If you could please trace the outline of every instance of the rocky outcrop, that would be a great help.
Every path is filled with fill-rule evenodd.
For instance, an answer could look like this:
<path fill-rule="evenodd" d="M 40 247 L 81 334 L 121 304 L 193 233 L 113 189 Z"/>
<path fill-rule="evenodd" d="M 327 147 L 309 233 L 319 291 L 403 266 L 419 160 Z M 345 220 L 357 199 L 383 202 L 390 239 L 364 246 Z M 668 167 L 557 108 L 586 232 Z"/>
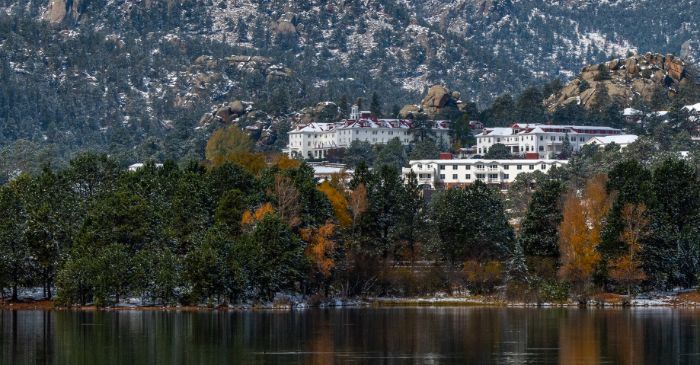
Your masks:
<path fill-rule="evenodd" d="M 550 111 L 572 103 L 578 103 L 588 109 L 595 108 L 605 93 L 613 100 L 624 106 L 629 106 L 635 97 L 639 97 L 649 102 L 657 91 L 662 90 L 672 96 L 677 92 L 680 86 L 686 81 L 688 64 L 682 60 L 671 55 L 665 55 L 648 53 L 643 55 L 635 55 L 625 59 L 614 59 L 605 63 L 584 67 L 578 77 L 566 85 L 557 93 L 548 97 L 545 102 Z"/>
<path fill-rule="evenodd" d="M 460 99 L 461 93 L 457 91 L 451 91 L 441 85 L 435 85 L 429 88 L 428 92 L 419 105 L 406 105 L 400 110 L 399 115 L 402 118 L 409 118 L 411 115 L 416 116 L 421 113 L 426 115 L 429 119 L 450 118 L 455 114 L 461 113 L 463 105 Z"/>
<path fill-rule="evenodd" d="M 321 102 L 312 107 L 303 108 L 299 113 L 298 119 L 300 123 L 305 124 L 317 122 L 324 122 L 322 123 L 339 121 L 343 117 L 339 108 L 338 105 L 332 102 Z"/>
<path fill-rule="evenodd" d="M 241 100 L 235 100 L 227 103 L 215 106 L 212 112 L 204 115 L 199 122 L 200 126 L 204 126 L 215 122 L 227 124 L 231 123 L 236 119 L 244 115 L 252 108 L 252 104 L 240 101 Z"/>

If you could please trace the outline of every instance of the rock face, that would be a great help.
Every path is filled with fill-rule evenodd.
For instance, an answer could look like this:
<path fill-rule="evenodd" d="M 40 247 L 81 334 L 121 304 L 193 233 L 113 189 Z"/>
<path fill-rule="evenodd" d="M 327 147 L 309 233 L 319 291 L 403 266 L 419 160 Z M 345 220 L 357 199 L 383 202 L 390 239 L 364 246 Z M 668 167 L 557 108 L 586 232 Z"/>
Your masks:
<path fill-rule="evenodd" d="M 78 20 L 82 14 L 86 5 L 91 0 L 50 0 L 45 13 L 44 14 L 44 19 L 52 23 L 58 23 L 62 22 L 68 18 L 75 20 Z"/>
<path fill-rule="evenodd" d="M 419 114 L 424 114 L 430 119 L 449 118 L 456 113 L 461 113 L 463 105 L 460 99 L 461 93 L 457 91 L 450 91 L 445 87 L 441 85 L 435 85 L 429 88 L 428 92 L 419 105 L 406 105 L 400 110 L 399 115 L 402 118 L 407 118 L 411 115 L 416 116 Z"/>
<path fill-rule="evenodd" d="M 676 94 L 680 86 L 686 81 L 688 64 L 682 60 L 671 55 L 665 55 L 648 53 L 643 55 L 635 55 L 625 59 L 614 59 L 606 63 L 584 67 L 578 77 L 565 86 L 557 93 L 550 96 L 545 102 L 549 110 L 553 111 L 563 106 L 573 103 L 578 103 L 588 109 L 595 107 L 603 94 L 607 92 L 610 98 L 624 106 L 629 106 L 635 97 L 640 97 L 646 101 L 650 101 L 655 93 L 660 91 L 667 92 L 671 96 Z"/>

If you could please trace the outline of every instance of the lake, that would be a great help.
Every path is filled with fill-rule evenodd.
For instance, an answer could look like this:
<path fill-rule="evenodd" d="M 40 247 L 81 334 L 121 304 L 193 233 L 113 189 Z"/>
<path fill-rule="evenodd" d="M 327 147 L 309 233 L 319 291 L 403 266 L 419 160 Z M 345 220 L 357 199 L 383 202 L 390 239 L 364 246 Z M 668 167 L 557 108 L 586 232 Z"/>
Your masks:
<path fill-rule="evenodd" d="M 387 308 L 315 309 L 292 311 L 219 312 L 132 311 L 105 312 L 39 311 L 0 311 L 0 363 L 5 364 L 304 364 L 639 364 L 700 364 L 700 310 L 663 308 L 653 309 L 582 309 L 486 308 L 467 307 L 437 308 Z"/>

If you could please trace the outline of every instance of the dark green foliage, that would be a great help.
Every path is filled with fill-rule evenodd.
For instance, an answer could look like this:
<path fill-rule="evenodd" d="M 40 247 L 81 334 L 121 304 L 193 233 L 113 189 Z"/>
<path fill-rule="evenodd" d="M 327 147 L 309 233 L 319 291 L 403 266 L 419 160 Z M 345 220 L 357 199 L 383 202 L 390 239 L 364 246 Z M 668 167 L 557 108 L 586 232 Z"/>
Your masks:
<path fill-rule="evenodd" d="M 407 164 L 408 161 L 405 149 L 398 137 L 392 139 L 384 145 L 378 145 L 378 150 L 374 164 L 375 168 L 379 168 L 383 166 L 388 166 L 393 168 L 398 171 Z"/>
<path fill-rule="evenodd" d="M 273 215 L 267 215 L 262 221 L 257 224 L 253 231 L 241 237 L 241 241 L 235 247 L 236 256 L 241 264 L 249 287 L 257 289 L 259 298 L 271 299 L 274 293 L 283 290 L 293 290 L 296 282 L 302 279 L 307 263 L 304 254 L 304 244 L 297 236 L 292 234 L 287 226 L 277 217 Z"/>
<path fill-rule="evenodd" d="M 17 300 L 18 289 L 29 281 L 31 270 L 30 251 L 24 233 L 27 222 L 26 212 L 22 203 L 20 195 L 17 190 L 17 184 L 14 186 L 7 185 L 0 187 L 0 253 L 0 287 L 4 288 L 11 287 L 11 296 L 13 300 Z"/>
<path fill-rule="evenodd" d="M 345 152 L 344 161 L 349 167 L 353 167 L 357 166 L 362 162 L 368 165 L 373 165 L 376 157 L 374 150 L 369 142 L 361 141 L 357 140 L 353 140 L 350 145 Z"/>
<path fill-rule="evenodd" d="M 381 102 L 379 96 L 375 91 L 372 95 L 370 107 L 370 111 L 375 115 L 378 117 L 382 117 L 382 107 Z"/>
<path fill-rule="evenodd" d="M 472 135 L 469 124 L 470 120 L 470 115 L 467 113 L 465 113 L 454 122 L 452 123 L 451 128 L 452 137 L 454 138 L 455 142 L 458 142 L 460 146 L 466 146 L 471 144 L 475 144 L 475 140 Z"/>
<path fill-rule="evenodd" d="M 542 102 L 544 98 L 542 93 L 539 88 L 532 87 L 523 91 L 518 98 L 515 104 L 515 120 L 522 123 L 543 123 L 546 119 L 546 111 Z"/>
<path fill-rule="evenodd" d="M 436 143 L 433 139 L 428 138 L 415 143 L 410 153 L 410 160 L 431 159 L 438 159 L 440 152 L 440 150 Z"/>
<path fill-rule="evenodd" d="M 443 192 L 434 198 L 431 209 L 431 218 L 435 223 L 439 241 L 437 250 L 454 266 L 468 259 L 484 260 L 493 259 L 503 259 L 511 252 L 514 239 L 514 234 L 506 218 L 501 201 L 496 192 L 489 188 L 480 181 L 464 189 L 450 189 Z"/>
<path fill-rule="evenodd" d="M 685 161 L 677 159 L 666 159 L 653 172 L 652 182 L 653 200 L 651 211 L 650 236 L 645 246 L 644 257 L 644 268 L 650 280 L 657 285 L 679 285 L 685 287 L 696 285 L 699 267 L 700 251 L 698 245 L 698 236 L 700 217 L 700 186 L 696 169 Z"/>
<path fill-rule="evenodd" d="M 489 159 L 511 159 L 512 157 L 510 152 L 510 148 L 505 145 L 500 143 L 497 143 L 492 145 L 484 156 L 484 158 Z"/>
<path fill-rule="evenodd" d="M 520 242 L 526 255 L 531 256 L 559 257 L 558 240 L 558 228 L 562 219 L 561 204 L 561 196 L 564 190 L 563 184 L 557 180 L 548 180 L 543 183 L 533 194 L 526 216 L 522 223 L 520 235 Z"/>

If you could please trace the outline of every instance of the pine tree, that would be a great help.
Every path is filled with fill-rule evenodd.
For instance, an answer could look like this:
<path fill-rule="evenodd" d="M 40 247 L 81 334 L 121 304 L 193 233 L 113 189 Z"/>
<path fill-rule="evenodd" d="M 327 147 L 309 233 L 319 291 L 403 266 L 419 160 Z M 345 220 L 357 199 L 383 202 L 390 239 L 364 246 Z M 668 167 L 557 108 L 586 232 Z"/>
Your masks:
<path fill-rule="evenodd" d="M 529 256 L 540 256 L 554 258 L 559 257 L 558 242 L 559 238 L 558 233 L 558 228 L 562 218 L 560 203 L 563 186 L 561 182 L 554 180 L 550 180 L 545 182 L 534 192 L 526 215 L 521 227 L 521 234 L 520 238 L 525 254 Z"/>
<path fill-rule="evenodd" d="M 513 251 L 507 263 L 506 272 L 506 283 L 511 283 L 528 284 L 530 280 L 529 272 L 527 266 L 524 252 L 522 247 L 517 240 L 514 245 Z"/>
<path fill-rule="evenodd" d="M 381 108 L 381 104 L 380 99 L 377 93 L 373 92 L 371 100 L 370 109 L 371 112 L 378 117 L 382 117 Z"/>

